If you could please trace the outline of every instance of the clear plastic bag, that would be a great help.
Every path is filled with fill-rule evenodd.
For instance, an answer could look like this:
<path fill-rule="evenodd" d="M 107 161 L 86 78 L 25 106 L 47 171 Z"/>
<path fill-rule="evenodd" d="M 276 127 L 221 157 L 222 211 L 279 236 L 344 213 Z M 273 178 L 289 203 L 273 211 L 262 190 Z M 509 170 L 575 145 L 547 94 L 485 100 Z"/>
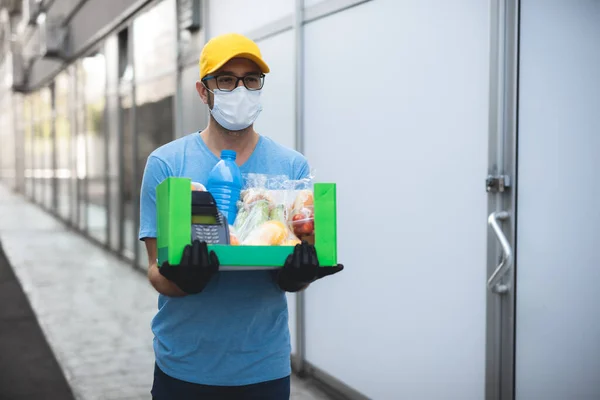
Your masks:
<path fill-rule="evenodd" d="M 294 192 L 294 200 L 288 214 L 288 220 L 291 231 L 301 240 L 305 240 L 314 244 L 314 199 L 312 190 L 306 189 Z"/>
<path fill-rule="evenodd" d="M 246 174 L 245 179 L 246 185 L 242 190 L 238 207 L 238 213 L 232 231 L 234 231 L 235 241 L 241 245 L 294 245 L 303 240 L 314 243 L 314 215 L 312 181 L 312 176 L 301 180 L 291 180 L 285 176 L 273 176 L 261 174 Z"/>

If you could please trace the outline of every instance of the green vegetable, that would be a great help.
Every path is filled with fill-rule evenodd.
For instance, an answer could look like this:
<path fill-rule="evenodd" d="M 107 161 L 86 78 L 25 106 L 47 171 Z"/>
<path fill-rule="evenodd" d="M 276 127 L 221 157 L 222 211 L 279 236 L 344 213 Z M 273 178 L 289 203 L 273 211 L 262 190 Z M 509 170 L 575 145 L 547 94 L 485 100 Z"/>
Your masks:
<path fill-rule="evenodd" d="M 243 241 L 249 233 L 257 227 L 261 225 L 265 222 L 269 220 L 269 205 L 268 201 L 264 200 L 253 202 L 247 216 L 243 217 L 238 226 L 234 226 L 238 232 L 240 240 Z M 238 217 L 236 220 L 237 225 L 237 221 Z"/>
<path fill-rule="evenodd" d="M 256 219 L 253 219 L 254 227 L 259 226 L 263 223 L 269 220 L 269 202 L 265 200 L 261 200 L 254 203 L 252 211 L 256 213 Z"/>
<path fill-rule="evenodd" d="M 242 226 L 243 226 L 246 221 L 247 217 L 248 219 L 249 214 L 248 210 L 244 207 L 241 207 L 239 210 L 235 219 L 235 223 L 233 224 L 234 228 L 238 229 Z"/>
<path fill-rule="evenodd" d="M 285 222 L 285 206 L 282 204 L 277 204 L 271 211 L 270 216 L 270 220 L 275 220 L 283 222 Z"/>

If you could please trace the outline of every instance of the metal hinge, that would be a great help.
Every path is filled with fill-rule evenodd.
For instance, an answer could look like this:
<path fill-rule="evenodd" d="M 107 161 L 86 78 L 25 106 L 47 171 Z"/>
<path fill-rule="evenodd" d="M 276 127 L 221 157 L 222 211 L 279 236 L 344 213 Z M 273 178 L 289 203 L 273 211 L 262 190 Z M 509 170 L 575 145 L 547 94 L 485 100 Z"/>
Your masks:
<path fill-rule="evenodd" d="M 504 192 L 510 185 L 510 177 L 507 175 L 489 175 L 486 179 L 486 191 L 495 193 L 500 192 Z"/>

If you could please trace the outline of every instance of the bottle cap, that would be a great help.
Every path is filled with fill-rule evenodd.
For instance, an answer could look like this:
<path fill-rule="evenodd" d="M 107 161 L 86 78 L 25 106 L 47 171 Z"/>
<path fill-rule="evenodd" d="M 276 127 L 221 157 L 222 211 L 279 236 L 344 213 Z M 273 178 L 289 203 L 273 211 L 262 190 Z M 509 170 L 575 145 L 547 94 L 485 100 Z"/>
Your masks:
<path fill-rule="evenodd" d="M 221 159 L 228 159 L 235 160 L 237 155 L 235 151 L 233 150 L 222 150 L 221 153 Z"/>

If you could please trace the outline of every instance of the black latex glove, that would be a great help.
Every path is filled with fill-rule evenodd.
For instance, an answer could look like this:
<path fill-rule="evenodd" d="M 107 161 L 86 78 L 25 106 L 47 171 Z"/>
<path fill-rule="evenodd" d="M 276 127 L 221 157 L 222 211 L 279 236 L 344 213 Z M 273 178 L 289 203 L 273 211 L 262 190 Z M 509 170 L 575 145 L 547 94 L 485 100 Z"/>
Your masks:
<path fill-rule="evenodd" d="M 171 265 L 166 262 L 159 268 L 160 273 L 166 278 L 176 284 L 180 289 L 188 294 L 196 294 L 201 292 L 208 283 L 211 278 L 219 269 L 219 261 L 217 256 L 212 250 L 209 255 L 207 243 L 196 240 L 191 245 L 187 245 L 184 249 L 180 263 L 177 265 Z"/>
<path fill-rule="evenodd" d="M 323 277 L 337 273 L 343 269 L 343 265 L 339 264 L 333 267 L 320 267 L 315 247 L 304 241 L 300 244 L 296 245 L 293 253 L 288 256 L 284 265 L 280 270 L 277 277 L 277 283 L 282 290 L 289 292 L 296 292 L 304 288 L 311 283 Z"/>

